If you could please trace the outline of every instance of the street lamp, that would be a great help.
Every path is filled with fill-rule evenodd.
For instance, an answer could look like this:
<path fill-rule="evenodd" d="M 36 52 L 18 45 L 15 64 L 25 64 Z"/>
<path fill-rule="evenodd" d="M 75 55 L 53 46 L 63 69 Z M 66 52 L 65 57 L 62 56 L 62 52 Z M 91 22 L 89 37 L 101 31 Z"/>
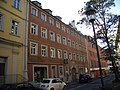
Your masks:
<path fill-rule="evenodd" d="M 89 22 L 93 23 L 92 24 L 94 35 L 94 36 L 96 47 L 97 54 L 99 67 L 100 75 L 102 87 L 102 90 L 104 89 L 104 86 L 102 72 L 101 65 L 99 53 L 99 49 L 98 48 L 96 35 L 94 26 L 95 16 L 96 11 L 97 10 L 93 9 L 89 4 L 86 9 L 85 15 L 86 14 L 89 20 Z"/>

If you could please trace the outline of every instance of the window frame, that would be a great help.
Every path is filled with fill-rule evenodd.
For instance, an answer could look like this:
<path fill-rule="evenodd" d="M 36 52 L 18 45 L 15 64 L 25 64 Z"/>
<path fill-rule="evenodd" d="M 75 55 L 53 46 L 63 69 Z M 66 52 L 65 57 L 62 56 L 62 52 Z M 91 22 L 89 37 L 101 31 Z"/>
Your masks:
<path fill-rule="evenodd" d="M 1 21 L 0 26 L 0 31 L 3 31 L 4 23 L 4 16 L 1 12 L 0 14 L 1 18 L 0 16 L 0 23 Z"/>
<path fill-rule="evenodd" d="M 51 58 L 55 58 L 56 57 L 55 53 L 56 55 L 55 51 L 55 48 L 54 47 L 50 47 L 50 56 Z"/>
<path fill-rule="evenodd" d="M 30 42 L 30 55 L 38 55 L 38 43 L 32 42 Z M 33 47 L 35 48 L 35 52 L 34 50 L 35 53 L 32 53 L 32 49 L 31 51 L 32 47 L 31 44 L 35 44 L 37 46 Z"/>
<path fill-rule="evenodd" d="M 34 23 L 31 22 L 31 28 L 30 33 L 34 35 L 38 35 L 38 25 Z M 33 31 L 32 29 L 32 25 L 36 26 L 36 29 L 35 27 Z M 31 32 L 34 31 L 34 33 Z"/>
<path fill-rule="evenodd" d="M 47 57 L 48 55 L 48 47 L 45 45 L 41 45 L 41 56 L 43 57 Z M 43 47 L 45 47 L 44 51 L 45 51 L 43 56 Z"/>
<path fill-rule="evenodd" d="M 45 13 L 41 12 L 41 19 L 42 21 L 46 21 L 46 17 L 47 18 Z"/>
<path fill-rule="evenodd" d="M 42 38 L 46 38 L 47 40 L 47 29 L 43 27 L 41 27 L 41 36 Z"/>

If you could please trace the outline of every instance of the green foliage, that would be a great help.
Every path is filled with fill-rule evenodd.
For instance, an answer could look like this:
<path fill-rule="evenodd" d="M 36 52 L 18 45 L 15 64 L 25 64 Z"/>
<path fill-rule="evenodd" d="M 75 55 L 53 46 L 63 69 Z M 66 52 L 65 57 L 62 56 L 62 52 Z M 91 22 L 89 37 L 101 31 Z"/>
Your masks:
<path fill-rule="evenodd" d="M 95 29 L 96 31 L 97 29 L 97 35 L 96 33 L 97 39 L 100 39 L 101 43 L 103 43 L 105 46 L 106 47 L 102 49 L 108 49 L 109 53 L 110 54 L 111 54 L 110 47 L 111 49 L 112 44 L 113 46 L 115 41 L 116 35 L 116 31 L 118 27 L 118 23 L 117 25 L 118 19 L 118 15 L 113 14 L 109 12 L 112 6 L 113 8 L 115 5 L 114 1 L 116 0 L 91 0 L 87 2 L 85 2 L 85 6 L 80 10 L 79 11 L 80 16 L 82 17 L 80 21 L 79 20 L 79 24 L 86 24 L 87 27 L 91 26 L 87 17 L 85 14 L 86 10 L 88 6 L 88 5 L 92 5 L 90 6 L 93 7 L 96 11 L 95 17 L 96 16 L 94 23 Z"/>

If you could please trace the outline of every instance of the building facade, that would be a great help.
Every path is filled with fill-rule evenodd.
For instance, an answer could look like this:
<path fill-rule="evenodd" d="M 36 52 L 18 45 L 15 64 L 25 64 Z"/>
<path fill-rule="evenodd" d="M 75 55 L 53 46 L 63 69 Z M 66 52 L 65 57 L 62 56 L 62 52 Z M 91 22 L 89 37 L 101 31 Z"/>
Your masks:
<path fill-rule="evenodd" d="M 42 9 L 41 3 L 40 3 L 36 1 L 32 1 L 30 2 L 29 15 L 29 19 L 28 38 L 28 76 L 30 81 L 38 81 L 44 78 L 49 77 L 58 77 L 64 80 L 64 81 L 68 81 L 68 82 L 73 80 L 78 79 L 80 73 L 84 73 L 88 72 L 88 62 L 87 57 L 85 40 L 84 35 L 83 35 L 78 31 L 76 29 L 73 25 L 73 21 L 72 23 L 68 25 L 63 22 L 62 21 L 60 16 L 54 16 L 52 15 L 52 11 L 49 9 Z"/>
<path fill-rule="evenodd" d="M 27 35 L 26 33 L 27 27 L 26 23 L 27 17 L 26 9 L 24 8 L 27 8 L 28 2 L 25 0 L 0 0 L 0 83 L 8 83 L 21 82 L 23 79 L 23 75 L 24 76 L 28 74 L 24 73 L 25 69 L 26 69 L 25 66 L 26 63 L 23 61 L 26 61 L 26 55 L 25 51 L 26 43 L 24 40 L 26 39 L 25 34 Z M 26 77 L 24 78 L 25 80 L 26 78 Z"/>
<path fill-rule="evenodd" d="M 90 71 L 90 74 L 93 78 L 101 76 L 100 75 L 98 60 L 96 49 L 96 46 L 93 41 L 93 38 L 89 36 L 86 36 L 86 38 L 88 42 L 87 41 L 87 45 L 88 49 L 87 47 L 88 54 L 88 58 L 90 69 L 89 67 Z M 100 52 L 101 48 L 101 47 L 98 46 L 99 50 L 100 59 L 102 72 L 103 76 L 108 72 L 108 64 L 107 63 L 108 61 L 103 59 L 102 57 L 102 53 Z"/>

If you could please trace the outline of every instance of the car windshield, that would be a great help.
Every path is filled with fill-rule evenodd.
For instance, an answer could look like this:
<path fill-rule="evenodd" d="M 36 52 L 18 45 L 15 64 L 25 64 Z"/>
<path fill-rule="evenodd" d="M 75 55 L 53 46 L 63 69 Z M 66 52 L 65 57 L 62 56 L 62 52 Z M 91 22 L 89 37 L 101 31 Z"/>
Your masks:
<path fill-rule="evenodd" d="M 50 83 L 50 80 L 42 80 L 41 83 Z"/>

